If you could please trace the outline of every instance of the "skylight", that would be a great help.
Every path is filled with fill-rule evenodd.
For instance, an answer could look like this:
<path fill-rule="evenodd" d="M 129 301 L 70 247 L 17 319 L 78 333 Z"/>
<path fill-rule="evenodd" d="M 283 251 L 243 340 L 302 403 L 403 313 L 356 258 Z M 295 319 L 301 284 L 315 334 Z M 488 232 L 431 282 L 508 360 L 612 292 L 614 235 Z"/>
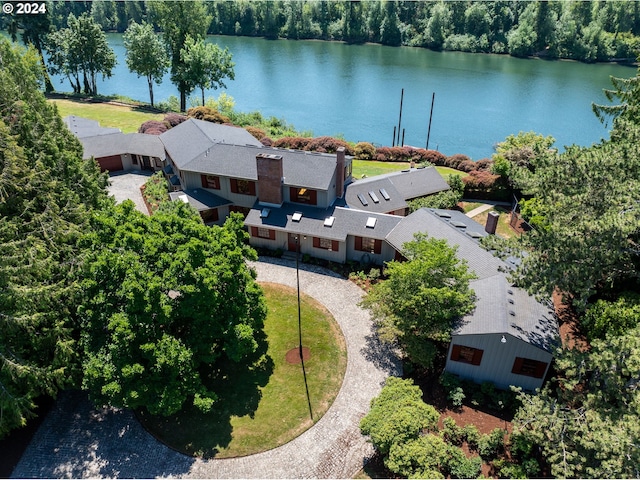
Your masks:
<path fill-rule="evenodd" d="M 362 194 L 358 193 L 357 196 L 360 201 L 361 202 L 363 206 L 368 206 L 368 202 L 364 196 Z"/>
<path fill-rule="evenodd" d="M 270 210 L 269 208 L 264 208 L 261 210 L 260 217 L 261 218 L 266 218 L 269 216 Z"/>
<path fill-rule="evenodd" d="M 326 218 L 325 217 L 324 226 L 327 227 L 332 227 L 334 223 L 335 219 L 335 217 L 331 216 Z"/>
<path fill-rule="evenodd" d="M 369 217 L 367 220 L 366 225 L 367 228 L 374 228 L 376 224 L 377 219 L 373 217 Z"/>
<path fill-rule="evenodd" d="M 301 212 L 295 212 L 292 216 L 292 221 L 295 222 L 299 222 L 303 216 Z"/>
<path fill-rule="evenodd" d="M 457 228 L 466 228 L 466 224 L 462 222 L 458 221 L 451 221 L 450 224 Z"/>
<path fill-rule="evenodd" d="M 390 199 L 390 197 L 386 190 L 384 188 L 380 188 L 379 190 L 381 194 L 386 201 L 389 201 Z"/>
<path fill-rule="evenodd" d="M 368 193 L 371 198 L 375 204 L 379 203 L 379 200 L 377 196 L 373 191 L 369 191 Z"/>

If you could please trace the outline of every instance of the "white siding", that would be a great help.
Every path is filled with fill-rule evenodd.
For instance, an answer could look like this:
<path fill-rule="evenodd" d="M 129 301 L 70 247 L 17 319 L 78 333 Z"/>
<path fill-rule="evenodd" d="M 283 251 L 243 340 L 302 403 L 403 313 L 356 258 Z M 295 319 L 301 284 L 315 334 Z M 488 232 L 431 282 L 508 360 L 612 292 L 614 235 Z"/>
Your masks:
<path fill-rule="evenodd" d="M 544 351 L 508 334 L 504 335 L 507 342 L 501 343 L 502 334 L 483 334 L 481 335 L 454 335 L 448 351 L 445 370 L 462 378 L 469 379 L 479 383 L 486 381 L 494 383 L 498 388 L 507 389 L 512 385 L 521 387 L 526 390 L 531 391 L 541 387 L 544 379 L 511 373 L 516 356 L 551 364 L 552 355 L 548 352 Z M 480 365 L 472 365 L 467 363 L 451 360 L 452 345 L 459 345 L 484 350 Z"/>

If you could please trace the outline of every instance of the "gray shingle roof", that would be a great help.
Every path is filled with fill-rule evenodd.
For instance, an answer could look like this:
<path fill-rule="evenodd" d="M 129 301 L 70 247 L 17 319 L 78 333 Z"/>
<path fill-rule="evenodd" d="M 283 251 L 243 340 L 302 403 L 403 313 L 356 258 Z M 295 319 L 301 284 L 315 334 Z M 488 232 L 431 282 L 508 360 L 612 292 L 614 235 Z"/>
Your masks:
<path fill-rule="evenodd" d="M 403 196 L 387 177 L 378 178 L 368 181 L 356 181 L 348 185 L 345 192 L 345 202 L 352 208 L 370 212 L 384 213 L 406 208 L 407 204 Z M 367 205 L 363 205 L 358 196 L 362 195 L 367 203 Z M 376 203 L 369 193 L 373 192 L 378 202 Z M 386 200 L 381 190 L 387 193 L 389 199 Z"/>
<path fill-rule="evenodd" d="M 180 200 L 184 201 L 182 197 L 185 196 L 189 204 L 199 211 L 202 211 L 221 206 L 233 204 L 228 200 L 204 189 L 191 189 L 177 192 L 170 192 L 170 197 L 172 201 Z"/>
<path fill-rule="evenodd" d="M 552 308 L 539 302 L 522 289 L 512 286 L 503 274 L 499 274 L 471 282 L 470 286 L 476 294 L 475 310 L 463 318 L 452 334 L 457 335 L 466 335 L 495 333 L 509 334 L 524 341 L 547 351 L 551 351 L 556 344 L 558 328 Z"/>
<path fill-rule="evenodd" d="M 458 247 L 458 257 L 466 260 L 470 269 L 479 278 L 486 278 L 494 275 L 507 266 L 501 260 L 479 246 L 478 240 L 469 235 L 482 237 L 487 235 L 482 226 L 465 215 L 461 212 L 447 210 L 427 209 L 420 209 L 406 217 L 402 221 L 388 236 L 387 240 L 395 249 L 400 251 L 405 243 L 413 240 L 415 233 L 423 232 L 434 238 L 446 240 L 450 245 Z M 454 224 L 464 224 L 465 228 L 455 227 Z"/>
<path fill-rule="evenodd" d="M 333 207 L 323 209 L 286 203 L 281 208 L 271 209 L 267 218 L 261 218 L 260 214 L 263 207 L 257 205 L 250 211 L 245 220 L 247 226 L 265 227 L 293 233 L 343 241 L 350 235 L 360 236 L 383 240 L 400 221 L 402 217 L 390 215 L 371 213 L 340 207 Z M 371 217 L 376 219 L 375 228 L 366 227 L 367 220 Z M 331 216 L 336 217 L 331 227 L 325 226 L 325 219 Z M 297 211 L 303 214 L 299 222 L 293 222 L 292 217 Z"/>
<path fill-rule="evenodd" d="M 63 120 L 69 129 L 76 137 L 80 138 L 102 135 L 107 135 L 121 132 L 121 130 L 117 128 L 101 127 L 98 121 L 72 115 L 71 115 L 64 118 Z"/>
<path fill-rule="evenodd" d="M 396 249 L 400 249 L 404 243 L 412 240 L 415 233 L 422 232 L 433 238 L 446 240 L 451 245 L 458 246 L 457 257 L 466 261 L 470 269 L 478 278 L 469 284 L 477 296 L 474 312 L 463 318 L 454 335 L 497 333 L 508 333 L 542 349 L 551 350 L 558 333 L 558 327 L 552 311 L 522 289 L 512 286 L 507 279 L 507 271 L 512 267 L 481 247 L 478 238 L 489 235 L 484 231 L 484 227 L 460 212 L 425 208 L 419 210 L 404 218 L 387 237 L 387 241 Z"/>
<path fill-rule="evenodd" d="M 281 155 L 283 159 L 283 173 L 286 185 L 326 190 L 332 188 L 331 181 L 334 175 L 336 163 L 336 154 L 323 154 L 293 150 L 265 147 L 244 129 L 190 119 L 167 131 L 160 136 L 168 153 L 180 170 L 252 180 L 257 180 L 256 154 L 260 153 Z"/>
<path fill-rule="evenodd" d="M 442 191 L 448 190 L 450 187 L 444 179 L 434 167 L 411 169 L 407 171 L 396 172 L 385 175 L 403 195 L 405 200 L 409 200 L 415 198 L 436 193 Z"/>
<path fill-rule="evenodd" d="M 126 134 L 120 132 L 116 133 L 79 138 L 83 148 L 83 158 L 99 158 L 116 155 L 129 154 L 143 155 L 165 159 L 165 151 L 163 145 L 158 136 L 136 133 Z"/>

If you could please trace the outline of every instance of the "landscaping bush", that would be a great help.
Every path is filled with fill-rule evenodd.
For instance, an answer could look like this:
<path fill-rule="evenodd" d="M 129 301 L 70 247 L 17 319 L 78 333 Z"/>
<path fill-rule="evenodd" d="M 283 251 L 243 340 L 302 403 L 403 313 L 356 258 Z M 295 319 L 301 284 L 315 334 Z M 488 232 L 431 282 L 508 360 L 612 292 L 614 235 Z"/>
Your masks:
<path fill-rule="evenodd" d="M 161 171 L 158 171 L 149 178 L 142 187 L 141 191 L 145 201 L 150 209 L 150 213 L 154 213 L 163 202 L 169 201 L 169 197 L 168 193 L 169 189 L 169 184 Z"/>
<path fill-rule="evenodd" d="M 164 116 L 163 123 L 165 123 L 169 129 L 174 127 L 187 120 L 189 118 L 186 116 L 181 114 L 175 113 L 169 113 Z"/>
<path fill-rule="evenodd" d="M 273 142 L 273 146 L 279 148 L 285 148 L 299 150 L 305 150 L 311 139 L 307 137 L 301 137 L 283 137 Z"/>
<path fill-rule="evenodd" d="M 495 428 L 488 434 L 482 435 L 478 443 L 478 451 L 481 457 L 487 461 L 497 458 L 500 455 L 504 453 L 504 440 L 505 430 L 499 428 Z"/>
<path fill-rule="evenodd" d="M 153 135 L 159 135 L 167 131 L 167 125 L 163 122 L 155 120 L 150 120 L 143 123 L 138 129 L 138 133 L 143 133 Z"/>
<path fill-rule="evenodd" d="M 260 141 L 261 142 L 263 146 L 270 147 L 274 146 L 274 142 L 271 138 L 264 136 L 266 137 L 261 138 Z"/>
<path fill-rule="evenodd" d="M 260 141 L 264 138 L 266 137 L 266 132 L 260 128 L 251 126 L 248 126 L 244 128 L 255 138 Z"/>
<path fill-rule="evenodd" d="M 446 469 L 452 478 L 469 479 L 478 477 L 480 473 L 482 465 L 482 459 L 478 456 L 467 458 L 465 454 L 461 448 L 453 446 L 449 446 L 448 451 L 448 457 Z"/>
<path fill-rule="evenodd" d="M 492 159 L 485 158 L 474 162 L 475 166 L 475 170 L 480 171 L 491 171 L 493 164 L 494 163 Z"/>
<path fill-rule="evenodd" d="M 481 199 L 506 200 L 509 198 L 509 192 L 504 177 L 494 174 L 487 170 L 474 170 L 462 179 L 465 184 L 465 197 Z"/>
<path fill-rule="evenodd" d="M 458 169 L 459 169 L 459 165 L 463 162 L 467 162 L 472 160 L 467 155 L 459 154 L 455 154 L 446 158 L 446 162 L 445 165 L 451 168 Z"/>
<path fill-rule="evenodd" d="M 444 388 L 447 393 L 448 400 L 452 402 L 453 406 L 458 407 L 462 406 L 463 401 L 465 396 L 460 379 L 456 376 L 450 373 L 446 372 L 441 375 L 439 380 L 441 384 Z"/>
<path fill-rule="evenodd" d="M 318 152 L 323 153 L 335 153 L 339 147 L 344 147 L 347 155 L 352 155 L 353 153 L 352 149 L 346 141 L 332 137 L 326 136 L 312 138 L 305 149 L 305 150 Z"/>
<path fill-rule="evenodd" d="M 216 110 L 212 108 L 205 106 L 199 106 L 188 109 L 187 116 L 201 120 L 221 124 L 230 124 L 231 122 L 230 118 L 222 114 Z"/>
<path fill-rule="evenodd" d="M 472 424 L 468 424 L 463 427 L 463 432 L 464 440 L 466 441 L 469 448 L 471 450 L 477 451 L 480 438 L 481 438 L 480 432 L 476 426 Z"/>
<path fill-rule="evenodd" d="M 365 142 L 360 142 L 355 145 L 354 150 L 354 154 L 357 159 L 364 160 L 370 160 L 374 159 L 376 153 L 376 149 L 371 143 Z"/>
<path fill-rule="evenodd" d="M 443 421 L 443 425 L 442 434 L 444 440 L 453 445 L 461 446 L 464 440 L 464 431 L 462 427 L 458 426 L 454 419 L 450 417 L 446 417 Z"/>

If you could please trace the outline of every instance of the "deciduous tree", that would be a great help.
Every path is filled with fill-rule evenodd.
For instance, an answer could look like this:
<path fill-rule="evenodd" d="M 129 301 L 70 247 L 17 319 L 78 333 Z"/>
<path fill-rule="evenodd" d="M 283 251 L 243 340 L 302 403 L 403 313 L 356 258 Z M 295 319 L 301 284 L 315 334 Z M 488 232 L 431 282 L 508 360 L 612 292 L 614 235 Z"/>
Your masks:
<path fill-rule="evenodd" d="M 169 50 L 171 59 L 171 74 L 172 82 L 177 86 L 180 93 L 180 111 L 186 111 L 186 98 L 188 94 L 189 86 L 184 77 L 185 66 L 181 52 L 189 35 L 196 41 L 204 39 L 213 17 L 208 14 L 204 2 L 200 0 L 186 2 L 175 2 L 153 1 L 148 2 L 148 9 L 154 22 L 161 28 L 165 42 Z"/>
<path fill-rule="evenodd" d="M 152 25 L 146 23 L 140 24 L 132 22 L 123 37 L 124 43 L 126 50 L 126 62 L 129 70 L 136 73 L 140 76 L 146 77 L 148 83 L 150 98 L 150 105 L 154 107 L 153 82 L 160 84 L 164 75 L 170 66 L 169 58 L 166 52 L 166 47 L 162 41 L 154 32 Z"/>
<path fill-rule="evenodd" d="M 387 264 L 388 279 L 375 285 L 363 301 L 363 305 L 371 311 L 376 321 L 378 330 L 382 338 L 389 341 L 397 340 L 405 353 L 414 363 L 429 368 L 435 355 L 434 341 L 448 340 L 455 321 L 462 317 L 472 309 L 474 304 L 474 293 L 469 287 L 469 281 L 473 278 L 473 274 L 469 273 L 466 263 L 456 258 L 456 248 L 448 245 L 446 241 L 429 238 L 422 234 L 417 234 L 415 240 L 405 244 L 402 253 L 409 260 L 405 262 L 394 261 Z"/>
<path fill-rule="evenodd" d="M 197 87 L 201 90 L 202 105 L 205 106 L 205 89 L 211 88 L 226 87 L 224 80 L 226 78 L 234 79 L 234 64 L 231 59 L 233 58 L 226 47 L 223 51 L 217 44 L 208 43 L 203 40 L 195 40 L 191 36 L 187 36 L 184 47 L 181 51 L 181 59 L 183 63 L 182 69 L 179 74 L 180 80 L 185 86 L 187 94 Z"/>
<path fill-rule="evenodd" d="M 145 407 L 153 415 L 167 415 L 177 412 L 188 402 L 205 411 L 225 392 L 216 391 L 216 377 L 224 375 L 220 364 L 231 361 L 251 368 L 263 352 L 264 340 L 262 329 L 266 311 L 261 290 L 255 281 L 255 273 L 244 263 L 247 258 L 255 259 L 255 252 L 245 245 L 246 237 L 240 216 L 231 216 L 223 227 L 206 227 L 192 208 L 180 202 L 166 202 L 151 218 L 137 212 L 130 201 L 98 217 L 94 220 L 94 233 L 86 238 L 87 246 L 94 247 L 85 274 L 82 316 L 84 321 L 84 386 L 98 405 L 106 404 L 135 408 Z"/>
<path fill-rule="evenodd" d="M 97 95 L 97 76 L 110 77 L 116 62 L 115 54 L 108 44 L 104 33 L 87 12 L 77 17 L 71 14 L 68 19 L 68 27 L 54 32 L 48 36 L 47 45 L 51 73 L 65 75 L 69 80 L 75 93 L 79 93 L 83 90 L 85 94 Z"/>

